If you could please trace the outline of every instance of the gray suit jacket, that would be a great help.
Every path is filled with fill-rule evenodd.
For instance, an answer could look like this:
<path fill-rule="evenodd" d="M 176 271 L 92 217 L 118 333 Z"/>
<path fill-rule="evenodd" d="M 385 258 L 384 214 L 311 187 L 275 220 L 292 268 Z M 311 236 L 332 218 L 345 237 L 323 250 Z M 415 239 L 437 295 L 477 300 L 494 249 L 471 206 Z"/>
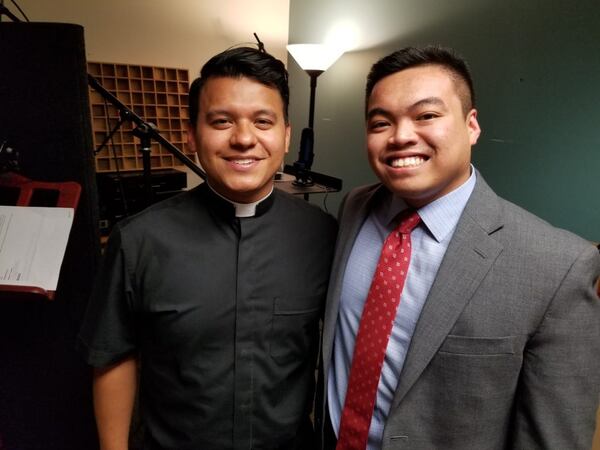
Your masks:
<path fill-rule="evenodd" d="M 600 255 L 591 244 L 566 231 L 557 229 L 513 204 L 497 197 L 479 174 L 476 186 L 461 217 L 418 321 L 390 410 L 383 437 L 383 449 L 590 449 L 600 386 L 600 302 L 593 286 L 600 272 Z M 356 189 L 348 195 L 340 213 L 340 229 L 324 320 L 322 373 L 320 398 L 326 399 L 326 389 L 343 276 L 353 243 L 374 202 L 389 193 L 381 184 Z M 318 424 L 322 428 L 327 406 L 323 400 L 317 412 Z"/>

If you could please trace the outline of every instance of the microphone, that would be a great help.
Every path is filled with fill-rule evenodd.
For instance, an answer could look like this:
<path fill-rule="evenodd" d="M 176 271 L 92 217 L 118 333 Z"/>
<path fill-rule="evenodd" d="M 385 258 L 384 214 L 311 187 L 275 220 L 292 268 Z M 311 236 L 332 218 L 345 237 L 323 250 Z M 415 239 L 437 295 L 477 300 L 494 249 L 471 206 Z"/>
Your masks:
<path fill-rule="evenodd" d="M 294 164 L 297 168 L 306 170 L 310 170 L 313 162 L 314 156 L 314 130 L 311 128 L 304 128 L 302 131 L 298 161 Z"/>
<path fill-rule="evenodd" d="M 303 128 L 301 135 L 301 139 L 298 160 L 293 165 L 296 170 L 296 180 L 292 183 L 298 186 L 311 186 L 314 184 L 310 175 L 310 169 L 312 165 L 314 157 L 314 130 L 311 128 Z"/>

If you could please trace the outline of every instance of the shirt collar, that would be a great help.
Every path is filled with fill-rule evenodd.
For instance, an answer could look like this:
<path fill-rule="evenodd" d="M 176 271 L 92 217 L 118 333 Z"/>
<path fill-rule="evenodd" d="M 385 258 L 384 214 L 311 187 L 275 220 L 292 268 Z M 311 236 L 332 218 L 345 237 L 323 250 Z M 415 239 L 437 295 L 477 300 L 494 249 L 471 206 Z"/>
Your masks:
<path fill-rule="evenodd" d="M 260 215 L 266 211 L 271 202 L 265 200 L 268 200 L 273 192 L 273 186 L 269 193 L 258 201 L 249 203 L 239 203 L 231 200 L 222 195 L 213 188 L 207 181 L 206 184 L 210 189 L 210 191 L 218 197 L 226 202 L 233 207 L 235 217 L 240 218 L 244 218 L 253 217 L 257 215 Z"/>
<path fill-rule="evenodd" d="M 476 172 L 472 164 L 470 178 L 459 187 L 449 193 L 417 210 L 422 221 L 438 243 L 442 241 L 454 230 L 463 211 L 470 197 L 476 182 Z M 402 211 L 408 207 L 405 201 L 398 196 L 392 195 L 390 199 L 383 205 L 381 222 L 389 225 L 397 216 Z"/>

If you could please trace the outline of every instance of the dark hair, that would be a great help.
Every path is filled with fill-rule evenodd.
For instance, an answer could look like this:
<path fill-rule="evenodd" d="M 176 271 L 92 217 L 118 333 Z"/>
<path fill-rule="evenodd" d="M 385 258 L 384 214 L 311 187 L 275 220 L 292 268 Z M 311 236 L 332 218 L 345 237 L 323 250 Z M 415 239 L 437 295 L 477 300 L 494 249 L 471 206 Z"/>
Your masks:
<path fill-rule="evenodd" d="M 191 83 L 189 94 L 189 121 L 194 127 L 198 117 L 199 99 L 202 88 L 208 79 L 212 77 L 229 77 L 233 78 L 248 77 L 260 83 L 278 90 L 282 98 L 285 122 L 288 123 L 288 111 L 289 97 L 288 74 L 283 63 L 268 53 L 249 47 L 240 47 L 227 50 L 212 57 L 201 69 L 200 76 Z"/>
<path fill-rule="evenodd" d="M 457 87 L 458 93 L 465 116 L 475 106 L 475 97 L 472 78 L 466 62 L 452 50 L 436 46 L 428 46 L 422 48 L 406 47 L 391 54 L 381 59 L 373 65 L 367 78 L 366 91 L 366 104 L 375 86 L 382 78 L 403 70 L 414 67 L 426 65 L 439 65 L 449 72 Z"/>

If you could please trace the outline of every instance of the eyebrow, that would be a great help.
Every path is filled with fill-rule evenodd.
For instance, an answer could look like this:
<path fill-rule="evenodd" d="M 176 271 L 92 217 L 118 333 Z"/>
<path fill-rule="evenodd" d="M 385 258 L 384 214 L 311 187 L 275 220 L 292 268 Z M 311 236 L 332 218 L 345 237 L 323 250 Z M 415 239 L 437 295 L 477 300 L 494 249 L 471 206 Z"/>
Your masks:
<path fill-rule="evenodd" d="M 380 115 L 387 117 L 391 116 L 391 113 L 387 110 L 379 107 L 371 109 L 367 113 L 367 118 L 368 120 L 375 116 Z"/>
<path fill-rule="evenodd" d="M 224 109 L 215 109 L 207 112 L 205 116 L 208 118 L 211 118 L 215 116 L 225 115 L 227 116 L 231 115 L 231 111 Z M 261 109 L 254 112 L 254 116 L 267 115 L 273 117 L 277 117 L 277 113 L 273 110 L 269 109 Z"/>
<path fill-rule="evenodd" d="M 277 117 L 277 115 L 276 111 L 269 109 L 262 109 L 255 112 L 256 117 L 257 116 L 262 115 L 266 115 L 274 117 Z"/>
<path fill-rule="evenodd" d="M 441 98 L 437 97 L 428 97 L 423 99 L 422 99 L 409 106 L 409 110 L 431 105 L 446 108 L 446 104 Z M 391 112 L 381 107 L 377 107 L 372 109 L 367 112 L 367 120 L 368 120 L 375 116 L 380 115 L 387 117 L 392 116 Z"/>
<path fill-rule="evenodd" d="M 437 97 L 428 97 L 426 98 L 418 101 L 412 105 L 411 105 L 410 109 L 430 105 L 446 107 L 445 103 L 441 98 Z"/>

